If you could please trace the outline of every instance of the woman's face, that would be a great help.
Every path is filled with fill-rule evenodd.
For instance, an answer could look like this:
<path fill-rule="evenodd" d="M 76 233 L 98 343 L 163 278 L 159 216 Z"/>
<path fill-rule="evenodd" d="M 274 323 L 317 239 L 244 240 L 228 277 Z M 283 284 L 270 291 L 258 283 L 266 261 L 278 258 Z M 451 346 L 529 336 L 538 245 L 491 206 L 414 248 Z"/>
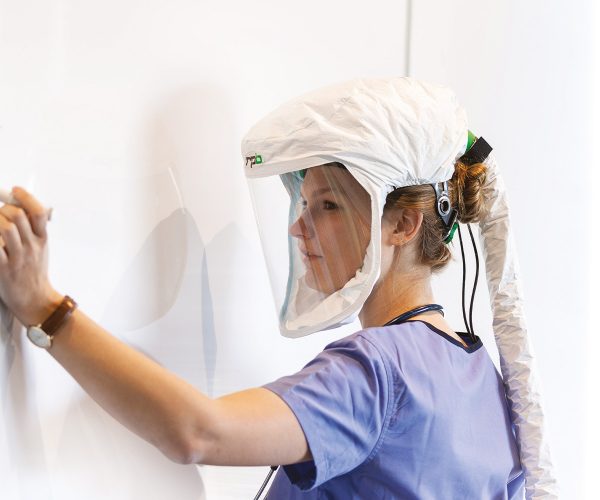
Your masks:
<path fill-rule="evenodd" d="M 308 169 L 301 188 L 301 204 L 299 217 L 289 228 L 289 234 L 295 237 L 306 269 L 305 278 L 309 287 L 330 294 L 342 288 L 356 273 L 362 267 L 370 237 L 370 223 L 371 219 L 370 196 L 346 169 L 333 166 L 319 166 Z"/>

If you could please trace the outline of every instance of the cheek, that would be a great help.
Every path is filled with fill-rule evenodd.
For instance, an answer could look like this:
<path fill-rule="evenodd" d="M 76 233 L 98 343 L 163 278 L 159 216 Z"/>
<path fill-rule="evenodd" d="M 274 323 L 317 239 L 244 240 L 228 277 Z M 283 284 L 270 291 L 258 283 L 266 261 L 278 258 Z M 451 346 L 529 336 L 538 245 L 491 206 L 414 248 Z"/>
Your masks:
<path fill-rule="evenodd" d="M 320 225 L 319 238 L 319 245 L 322 251 L 322 254 L 331 266 L 345 259 L 356 254 L 360 245 L 357 239 L 354 228 L 350 228 L 341 219 L 331 218 L 325 221 Z"/>
<path fill-rule="evenodd" d="M 338 220 L 337 223 L 330 224 L 328 228 L 330 237 L 324 239 L 323 244 L 325 257 L 328 265 L 338 280 L 343 279 L 347 280 L 351 279 L 362 266 L 365 258 L 367 248 L 370 241 L 370 227 L 363 224 L 358 224 L 354 221 L 347 223 Z"/>
<path fill-rule="evenodd" d="M 366 250 L 370 242 L 370 225 L 360 220 L 356 221 L 353 221 L 353 224 L 346 228 L 344 246 L 347 250 L 349 256 L 352 256 L 353 260 L 357 262 L 357 266 L 361 266 L 366 254 Z"/>
<path fill-rule="evenodd" d="M 362 268 L 367 248 L 370 241 L 370 221 L 366 221 L 362 218 L 339 214 L 326 214 L 322 217 L 315 217 L 314 224 L 317 247 L 315 249 L 321 255 L 322 259 L 314 261 L 306 268 L 309 285 L 327 293 L 331 293 L 343 287 L 349 280 L 353 278 L 358 270 Z"/>

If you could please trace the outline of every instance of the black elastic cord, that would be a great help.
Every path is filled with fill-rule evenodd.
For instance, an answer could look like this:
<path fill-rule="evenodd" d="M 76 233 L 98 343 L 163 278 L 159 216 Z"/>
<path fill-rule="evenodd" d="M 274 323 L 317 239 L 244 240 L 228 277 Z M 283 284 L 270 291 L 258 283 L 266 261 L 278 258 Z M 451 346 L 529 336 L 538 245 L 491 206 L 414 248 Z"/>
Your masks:
<path fill-rule="evenodd" d="M 442 316 L 444 315 L 442 306 L 438 304 L 428 304 L 416 307 L 400 315 L 384 324 L 383 326 L 388 326 L 394 324 L 398 324 L 402 323 L 415 316 L 422 313 L 430 311 L 437 311 L 441 312 Z"/>
<path fill-rule="evenodd" d="M 471 336 L 475 342 L 475 334 L 473 326 L 472 315 L 473 313 L 474 299 L 478 282 L 479 272 L 479 260 L 476 243 L 470 226 L 471 225 L 467 224 L 475 256 L 476 268 L 471 298 L 470 303 L 469 316 L 469 320 L 471 331 Z"/>
<path fill-rule="evenodd" d="M 268 484 L 270 479 L 273 474 L 278 468 L 278 466 L 271 466 L 269 471 L 258 492 L 254 498 L 254 500 L 259 500 L 260 497 L 262 493 Z"/>
<path fill-rule="evenodd" d="M 472 337 L 472 333 L 467 320 L 465 301 L 466 272 L 466 263 L 463 242 L 461 230 L 459 224 L 457 229 L 458 229 L 459 240 L 461 253 L 462 263 L 462 295 L 461 293 L 462 301 L 462 307 L 463 319 L 467 333 Z"/>

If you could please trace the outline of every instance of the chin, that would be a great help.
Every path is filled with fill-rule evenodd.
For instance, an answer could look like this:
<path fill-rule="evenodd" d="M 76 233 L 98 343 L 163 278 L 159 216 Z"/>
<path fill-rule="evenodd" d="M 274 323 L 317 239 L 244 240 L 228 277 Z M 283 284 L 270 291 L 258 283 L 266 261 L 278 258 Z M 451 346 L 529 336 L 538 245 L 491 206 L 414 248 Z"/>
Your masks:
<path fill-rule="evenodd" d="M 344 287 L 344 284 L 338 285 L 333 283 L 329 280 L 324 279 L 320 279 L 312 272 L 307 272 L 305 275 L 305 281 L 308 287 L 312 289 L 322 293 L 326 295 L 330 295 Z"/>

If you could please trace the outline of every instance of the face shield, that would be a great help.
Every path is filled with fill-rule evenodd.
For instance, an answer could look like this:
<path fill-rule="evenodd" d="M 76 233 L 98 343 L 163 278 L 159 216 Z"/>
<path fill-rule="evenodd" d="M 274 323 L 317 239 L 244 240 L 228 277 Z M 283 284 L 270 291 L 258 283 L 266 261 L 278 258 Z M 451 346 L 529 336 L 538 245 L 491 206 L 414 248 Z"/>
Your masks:
<path fill-rule="evenodd" d="M 360 295 L 370 293 L 369 279 L 374 263 L 373 255 L 368 255 L 372 234 L 372 221 L 371 196 L 343 164 L 335 161 L 267 178 L 250 179 L 249 183 L 276 304 L 279 313 L 280 327 L 285 336 L 303 336 L 308 330 L 323 329 L 354 319 L 352 307 Z"/>

